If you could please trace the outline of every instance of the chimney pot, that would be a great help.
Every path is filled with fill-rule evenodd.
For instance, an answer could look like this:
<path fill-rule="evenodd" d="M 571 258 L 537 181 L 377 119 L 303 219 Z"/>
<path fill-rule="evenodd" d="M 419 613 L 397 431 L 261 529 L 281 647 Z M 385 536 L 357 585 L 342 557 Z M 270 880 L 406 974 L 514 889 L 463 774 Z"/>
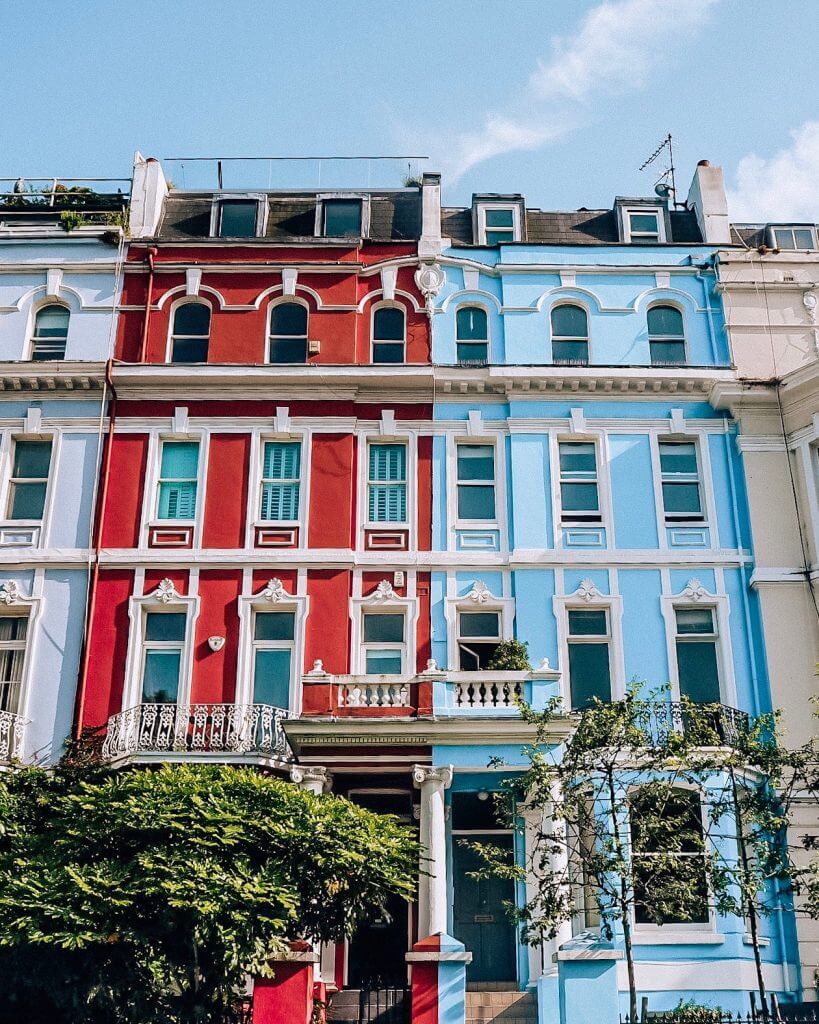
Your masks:
<path fill-rule="evenodd" d="M 706 167 L 710 166 L 710 162 L 706 159 L 699 160 L 697 166 Z"/>

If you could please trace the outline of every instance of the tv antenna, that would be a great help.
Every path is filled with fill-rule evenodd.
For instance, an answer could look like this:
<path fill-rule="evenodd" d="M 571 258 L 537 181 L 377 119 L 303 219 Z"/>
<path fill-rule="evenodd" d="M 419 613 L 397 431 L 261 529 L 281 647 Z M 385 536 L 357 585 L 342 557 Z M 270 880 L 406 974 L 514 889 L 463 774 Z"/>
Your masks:
<path fill-rule="evenodd" d="M 660 158 L 664 154 L 667 165 L 653 184 L 655 192 L 659 197 L 667 199 L 671 196 L 674 207 L 678 206 L 676 189 L 675 170 L 673 159 L 672 136 L 669 132 L 649 157 L 640 167 L 641 172 Z"/>

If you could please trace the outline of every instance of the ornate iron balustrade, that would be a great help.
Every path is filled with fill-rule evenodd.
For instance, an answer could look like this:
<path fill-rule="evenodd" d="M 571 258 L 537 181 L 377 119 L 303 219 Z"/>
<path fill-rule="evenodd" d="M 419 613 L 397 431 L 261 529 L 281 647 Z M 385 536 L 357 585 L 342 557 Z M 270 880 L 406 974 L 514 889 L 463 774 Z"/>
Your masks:
<path fill-rule="evenodd" d="M 26 720 L 11 711 L 0 711 L 0 763 L 8 763 L 19 760 L 22 755 L 22 743 Z"/>
<path fill-rule="evenodd" d="M 411 706 L 410 682 L 406 680 L 397 680 L 392 677 L 372 676 L 341 676 L 336 678 L 338 686 L 337 697 L 339 708 L 407 708 Z"/>
<path fill-rule="evenodd" d="M 742 736 L 748 732 L 751 722 L 750 717 L 746 712 L 721 704 L 691 704 L 658 701 L 650 706 L 642 704 L 635 708 L 634 725 L 647 735 L 651 742 L 662 742 L 674 733 L 683 733 L 694 739 L 702 746 L 735 746 Z"/>
<path fill-rule="evenodd" d="M 108 759 L 141 753 L 157 753 L 258 754 L 290 760 L 291 752 L 282 726 L 289 713 L 283 709 L 263 704 L 203 704 L 187 705 L 147 703 L 126 710 L 110 718 L 103 747 L 103 756 Z"/>

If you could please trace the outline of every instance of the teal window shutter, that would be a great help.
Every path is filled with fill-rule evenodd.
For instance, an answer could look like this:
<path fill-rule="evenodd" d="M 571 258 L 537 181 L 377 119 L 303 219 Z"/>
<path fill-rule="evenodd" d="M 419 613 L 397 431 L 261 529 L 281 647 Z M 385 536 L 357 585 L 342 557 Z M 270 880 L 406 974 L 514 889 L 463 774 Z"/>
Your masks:
<path fill-rule="evenodd" d="M 299 442 L 266 442 L 264 446 L 263 462 L 261 507 L 260 516 L 263 521 L 289 521 L 298 519 L 299 511 L 300 467 L 301 446 Z"/>
<path fill-rule="evenodd" d="M 162 520 L 190 520 L 195 519 L 199 454 L 199 442 L 176 442 L 168 441 L 163 443 L 160 474 L 158 518 Z"/>
<path fill-rule="evenodd" d="M 371 444 L 369 450 L 369 491 L 368 516 L 370 522 L 406 522 L 406 446 L 401 444 Z"/>

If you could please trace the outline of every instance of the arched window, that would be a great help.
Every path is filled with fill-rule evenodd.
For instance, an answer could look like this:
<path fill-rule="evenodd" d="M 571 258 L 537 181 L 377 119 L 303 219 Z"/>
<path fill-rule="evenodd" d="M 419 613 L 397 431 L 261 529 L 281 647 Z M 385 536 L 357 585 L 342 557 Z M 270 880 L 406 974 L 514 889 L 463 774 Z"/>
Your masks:
<path fill-rule="evenodd" d="M 551 312 L 552 358 L 554 363 L 564 365 L 588 365 L 589 357 L 588 320 L 586 311 L 582 306 L 571 304 L 564 304 L 554 307 Z"/>
<path fill-rule="evenodd" d="M 176 307 L 173 316 L 171 351 L 171 362 L 176 363 L 207 363 L 211 315 L 210 307 L 200 302 L 186 302 Z"/>
<path fill-rule="evenodd" d="M 305 363 L 307 359 L 307 337 L 308 313 L 306 308 L 299 303 L 288 302 L 278 304 L 272 307 L 270 317 L 269 346 L 269 363 Z"/>
<path fill-rule="evenodd" d="M 69 310 L 64 306 L 56 304 L 52 304 L 40 308 L 36 314 L 32 339 L 32 347 L 31 358 L 36 361 L 43 361 L 63 359 L 65 355 L 70 314 Z"/>
<path fill-rule="evenodd" d="M 403 309 L 396 307 L 380 307 L 373 311 L 372 363 L 403 363 L 405 359 L 404 351 L 405 341 L 405 315 Z"/>
<path fill-rule="evenodd" d="M 489 346 L 487 314 L 484 309 L 474 306 L 465 306 L 457 309 L 456 320 L 456 347 L 457 361 L 459 365 L 485 365 L 488 361 L 488 350 Z"/>
<path fill-rule="evenodd" d="M 682 313 L 676 307 L 668 305 L 655 305 L 648 310 L 647 318 L 651 364 L 657 366 L 669 366 L 684 365 L 686 360 L 684 326 Z"/>
<path fill-rule="evenodd" d="M 649 783 L 632 792 L 629 799 L 634 880 L 634 915 L 637 926 L 671 924 L 701 926 L 709 922 L 709 903 L 700 794 L 696 791 Z"/>

